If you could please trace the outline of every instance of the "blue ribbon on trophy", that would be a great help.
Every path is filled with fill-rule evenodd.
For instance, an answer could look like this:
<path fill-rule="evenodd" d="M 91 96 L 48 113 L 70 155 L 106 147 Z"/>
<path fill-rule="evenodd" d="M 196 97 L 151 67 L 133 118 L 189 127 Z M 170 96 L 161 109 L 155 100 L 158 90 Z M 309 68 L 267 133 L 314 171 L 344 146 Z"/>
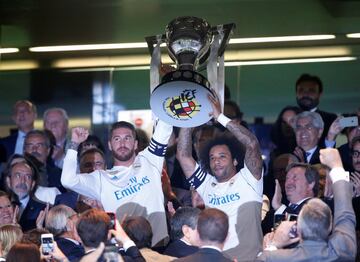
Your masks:
<path fill-rule="evenodd" d="M 218 95 L 223 105 L 224 97 L 224 54 L 225 48 L 229 40 L 230 35 L 235 27 L 233 23 L 229 24 L 219 25 L 212 27 L 203 19 L 195 17 L 186 16 L 176 18 L 169 23 L 165 30 L 165 34 L 161 34 L 145 38 L 151 55 L 150 72 L 150 89 L 151 93 L 150 102 L 150 106 L 154 114 L 160 119 L 174 126 L 183 127 L 193 127 L 202 125 L 210 120 L 209 114 L 212 110 L 210 103 L 207 98 L 209 94 L 214 94 Z M 166 43 L 168 53 L 170 57 L 176 64 L 176 70 L 166 73 L 160 81 L 160 76 L 159 71 L 161 64 L 161 44 Z M 207 79 L 197 72 L 206 67 L 207 69 Z"/>

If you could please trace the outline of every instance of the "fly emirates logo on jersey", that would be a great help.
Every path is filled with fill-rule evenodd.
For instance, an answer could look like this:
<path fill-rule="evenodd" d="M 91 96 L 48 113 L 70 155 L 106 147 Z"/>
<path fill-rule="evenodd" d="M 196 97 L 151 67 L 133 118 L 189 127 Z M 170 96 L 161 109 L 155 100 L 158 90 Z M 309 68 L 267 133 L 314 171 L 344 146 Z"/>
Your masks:
<path fill-rule="evenodd" d="M 135 177 L 130 178 L 129 183 L 125 188 L 114 192 L 116 199 L 119 200 L 137 193 L 138 192 L 140 192 L 143 188 L 145 186 L 150 183 L 150 179 L 146 176 L 143 177 L 138 179 Z"/>
<path fill-rule="evenodd" d="M 223 205 L 234 202 L 240 200 L 240 194 L 238 193 L 234 193 L 232 194 L 228 194 L 221 196 L 214 194 L 209 194 L 208 197 L 209 201 L 209 205 L 217 206 L 222 205 Z"/>

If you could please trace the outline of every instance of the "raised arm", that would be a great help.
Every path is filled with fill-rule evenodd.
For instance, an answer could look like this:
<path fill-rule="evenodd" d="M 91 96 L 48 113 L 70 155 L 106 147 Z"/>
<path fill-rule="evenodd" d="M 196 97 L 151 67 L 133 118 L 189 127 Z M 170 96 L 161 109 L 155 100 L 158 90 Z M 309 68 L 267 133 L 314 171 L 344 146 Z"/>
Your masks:
<path fill-rule="evenodd" d="M 192 129 L 190 128 L 181 128 L 180 130 L 178 139 L 176 156 L 180 164 L 184 174 L 186 178 L 190 178 L 194 171 L 196 164 L 196 163 L 192 156 Z"/>
<path fill-rule="evenodd" d="M 61 178 L 61 182 L 64 187 L 72 190 L 78 193 L 92 198 L 99 199 L 99 193 L 96 187 L 96 177 L 89 175 L 81 175 L 77 174 L 77 149 L 80 143 L 86 140 L 88 134 L 88 130 L 81 127 L 73 128 L 72 133 L 71 141 L 65 157 L 62 172 Z"/>
<path fill-rule="evenodd" d="M 251 133 L 248 129 L 234 121 L 232 121 L 224 115 L 221 111 L 221 106 L 219 100 L 216 96 L 209 96 L 209 100 L 211 103 L 213 111 L 212 114 L 215 120 L 216 120 L 230 131 L 245 147 L 246 152 L 245 153 L 245 158 L 244 160 L 246 165 L 254 177 L 258 180 L 260 180 L 262 175 L 262 164 L 263 164 L 260 150 L 260 146 L 258 141 L 255 135 Z"/>

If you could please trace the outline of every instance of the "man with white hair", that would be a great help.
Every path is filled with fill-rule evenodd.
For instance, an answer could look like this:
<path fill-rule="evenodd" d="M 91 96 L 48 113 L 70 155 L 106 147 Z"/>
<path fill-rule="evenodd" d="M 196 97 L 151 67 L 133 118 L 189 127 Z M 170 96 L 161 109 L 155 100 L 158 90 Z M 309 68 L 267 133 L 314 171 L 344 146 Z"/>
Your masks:
<path fill-rule="evenodd" d="M 275 232 L 267 234 L 264 238 L 264 251 L 258 256 L 258 261 L 345 261 L 354 261 L 357 252 L 355 226 L 356 222 L 355 215 L 352 205 L 352 196 L 351 185 L 349 182 L 349 173 L 344 171 L 340 156 L 337 150 L 328 148 L 320 151 L 320 155 L 321 163 L 328 166 L 331 170 L 329 175 L 332 181 L 332 187 L 334 194 L 334 199 L 335 209 L 333 218 L 330 208 L 318 198 L 314 198 L 310 200 L 305 204 L 300 212 L 297 222 L 293 221 L 286 221 L 281 223 Z M 300 241 L 299 245 L 296 248 L 286 249 L 281 248 Z"/>
<path fill-rule="evenodd" d="M 81 258 L 84 254 L 84 248 L 80 244 L 79 240 L 80 240 L 76 230 L 77 214 L 74 210 L 67 206 L 63 205 L 59 205 L 50 209 L 46 217 L 45 223 L 45 227 L 54 235 L 56 241 L 59 248 L 65 255 L 70 261 L 76 260 Z"/>
<path fill-rule="evenodd" d="M 57 167 L 62 168 L 63 162 L 65 155 L 65 149 L 67 141 L 66 140 L 68 129 L 69 121 L 67 112 L 62 108 L 50 108 L 45 111 L 43 117 L 43 121 L 44 129 L 51 131 L 54 136 L 56 140 L 56 144 L 54 148 L 52 157 Z"/>
<path fill-rule="evenodd" d="M 295 149 L 294 153 L 299 159 L 302 162 L 313 164 L 316 164 L 320 162 L 319 157 L 319 151 L 320 149 L 318 145 L 324 129 L 324 123 L 320 115 L 315 112 L 305 111 L 295 116 L 295 121 L 294 131 L 295 131 L 297 147 Z"/>

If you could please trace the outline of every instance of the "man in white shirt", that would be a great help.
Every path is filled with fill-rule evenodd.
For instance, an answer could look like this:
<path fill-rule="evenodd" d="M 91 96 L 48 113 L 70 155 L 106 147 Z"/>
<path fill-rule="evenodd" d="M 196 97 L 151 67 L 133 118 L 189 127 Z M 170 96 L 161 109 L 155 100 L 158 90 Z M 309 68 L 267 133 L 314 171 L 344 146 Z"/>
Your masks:
<path fill-rule="evenodd" d="M 99 200 L 107 212 L 116 212 L 118 219 L 126 215 L 144 216 L 150 223 L 154 233 L 152 244 L 153 246 L 168 236 L 167 231 L 164 204 L 164 199 L 161 182 L 161 175 L 167 143 L 172 132 L 172 127 L 161 121 L 158 122 L 149 146 L 136 155 L 137 143 L 135 129 L 130 123 L 123 121 L 112 124 L 110 138 L 108 145 L 113 154 L 114 162 L 113 168 L 109 170 L 97 170 L 89 174 L 76 174 L 77 168 L 77 153 L 76 149 L 81 142 L 85 141 L 88 135 L 88 131 L 83 128 L 74 128 L 72 131 L 72 138 L 64 162 L 61 181 L 64 186 L 80 194 Z"/>
<path fill-rule="evenodd" d="M 221 108 L 219 100 L 215 97 L 209 97 L 213 111 L 213 116 L 218 122 L 229 130 L 235 138 L 230 138 L 222 137 L 210 140 L 208 145 L 204 147 L 204 153 L 200 160 L 203 166 L 199 166 L 192 156 L 191 137 L 191 129 L 182 128 L 180 131 L 177 149 L 177 157 L 180 163 L 184 173 L 192 187 L 194 187 L 203 199 L 206 207 L 210 207 L 219 209 L 225 212 L 229 217 L 229 234 L 225 242 L 224 251 L 232 258 L 237 257 L 238 261 L 246 261 L 253 260 L 261 249 L 262 241 L 261 218 L 262 197 L 263 191 L 262 166 L 262 161 L 259 144 L 257 138 L 248 129 L 241 125 L 236 121 L 231 120 L 221 113 Z M 238 145 L 239 141 L 245 149 L 245 153 L 242 152 L 241 145 Z"/>

